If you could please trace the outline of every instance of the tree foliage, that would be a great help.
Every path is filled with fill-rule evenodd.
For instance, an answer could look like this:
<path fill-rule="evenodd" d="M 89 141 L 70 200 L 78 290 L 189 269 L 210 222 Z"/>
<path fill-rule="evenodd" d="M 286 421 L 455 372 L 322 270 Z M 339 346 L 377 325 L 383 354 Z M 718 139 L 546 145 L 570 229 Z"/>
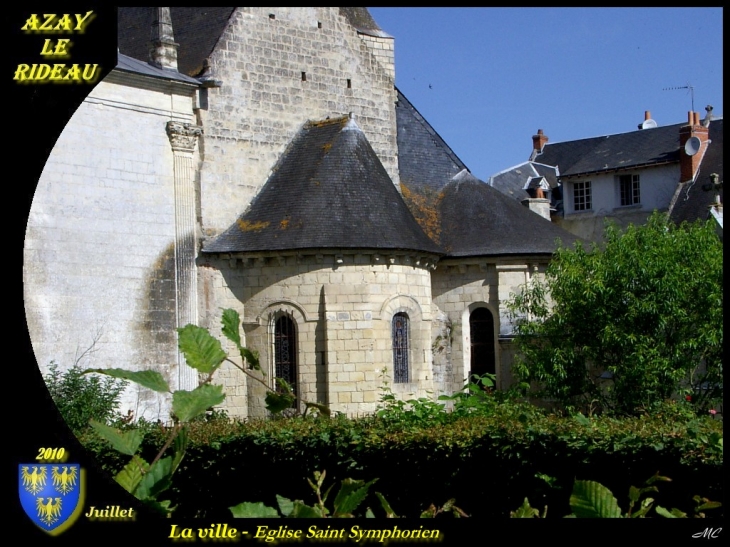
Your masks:
<path fill-rule="evenodd" d="M 610 222 L 606 225 L 604 246 L 560 248 L 543 277 L 526 286 L 510 303 L 520 356 L 515 365 L 515 373 L 524 385 L 539 386 L 541 393 L 569 406 L 596 405 L 604 410 L 624 414 L 637 414 L 678 393 L 683 393 L 704 410 L 721 394 L 723 325 L 722 316 L 722 245 L 709 223 L 699 222 L 677 226 L 667 220 L 666 215 L 655 212 L 644 226 L 631 225 L 623 232 Z"/>

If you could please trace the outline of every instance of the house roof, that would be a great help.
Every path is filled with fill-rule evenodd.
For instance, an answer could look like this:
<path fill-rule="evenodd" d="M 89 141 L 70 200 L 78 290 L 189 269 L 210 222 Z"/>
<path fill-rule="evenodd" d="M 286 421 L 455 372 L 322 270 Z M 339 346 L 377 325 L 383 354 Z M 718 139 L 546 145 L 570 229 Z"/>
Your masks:
<path fill-rule="evenodd" d="M 489 178 L 488 184 L 503 193 L 519 201 L 529 197 L 526 187 L 534 187 L 529 184 L 531 184 L 543 177 L 552 190 L 558 186 L 558 173 L 555 167 L 528 161 L 502 171 Z"/>
<path fill-rule="evenodd" d="M 441 244 L 450 257 L 552 254 L 558 247 L 556 240 L 561 240 L 564 246 L 571 245 L 580 239 L 535 213 L 516 201 L 465 171 L 461 171 L 443 188 L 439 206 L 441 225 Z"/>
<path fill-rule="evenodd" d="M 397 95 L 396 111 L 397 129 L 397 141 L 399 153 L 399 174 L 401 184 L 411 189 L 419 187 L 426 187 L 434 190 L 438 190 L 447 184 L 451 178 L 467 167 L 403 94 L 396 87 Z"/>
<path fill-rule="evenodd" d="M 272 174 L 249 208 L 234 224 L 212 241 L 204 245 L 204 252 L 258 252 L 320 248 L 347 248 L 407 250 L 440 254 L 440 249 L 426 235 L 414 219 L 367 139 L 353 119 L 346 117 L 316 122 L 308 122 L 293 140 L 274 169 Z"/>
<path fill-rule="evenodd" d="M 190 76 L 200 76 L 206 68 L 206 61 L 226 28 L 236 8 L 232 7 L 171 7 L 170 11 L 175 42 L 179 44 L 178 53 L 178 65 L 179 71 Z M 119 7 L 118 12 L 118 46 L 120 51 L 126 55 L 144 61 L 148 60 L 151 27 L 155 13 L 153 7 Z M 366 8 L 349 7 L 339 8 L 340 12 L 352 26 L 361 33 L 383 37 L 391 37 L 387 33 L 383 32 L 374 20 Z"/>
<path fill-rule="evenodd" d="M 716 192 L 705 190 L 701 187 L 709 182 L 709 175 L 716 172 L 719 176 L 719 180 L 723 181 L 723 118 L 715 118 L 710 122 L 709 131 L 709 137 L 710 143 L 700 165 L 700 170 L 695 182 L 685 185 L 679 189 L 679 194 L 670 212 L 670 219 L 678 224 L 684 221 L 691 222 L 698 219 L 707 219 L 710 213 L 710 208 L 715 202 Z M 719 191 L 720 200 L 724 199 L 722 187 Z"/>
<path fill-rule="evenodd" d="M 679 161 L 679 129 L 684 123 L 654 128 L 637 130 L 631 132 L 556 143 L 546 143 L 541 152 L 536 154 L 533 160 L 540 163 L 557 167 L 561 178 L 578 176 L 605 171 L 612 171 Z"/>
<path fill-rule="evenodd" d="M 121 71 L 170 80 L 174 80 L 199 86 L 201 81 L 191 77 L 174 70 L 160 68 L 143 61 L 138 60 L 118 52 L 116 69 Z"/>

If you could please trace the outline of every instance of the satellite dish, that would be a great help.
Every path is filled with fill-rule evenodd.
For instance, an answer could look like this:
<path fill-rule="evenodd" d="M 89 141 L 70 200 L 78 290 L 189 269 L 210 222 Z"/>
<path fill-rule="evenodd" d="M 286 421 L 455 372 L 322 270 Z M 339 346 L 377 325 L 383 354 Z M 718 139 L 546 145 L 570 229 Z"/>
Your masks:
<path fill-rule="evenodd" d="M 643 129 L 648 129 L 655 128 L 658 126 L 656 121 L 652 119 L 646 119 L 641 125 L 642 130 Z"/>
<path fill-rule="evenodd" d="M 699 138 L 695 136 L 691 136 L 688 140 L 685 145 L 685 151 L 688 156 L 694 156 L 700 150 L 701 146 L 701 142 Z"/>

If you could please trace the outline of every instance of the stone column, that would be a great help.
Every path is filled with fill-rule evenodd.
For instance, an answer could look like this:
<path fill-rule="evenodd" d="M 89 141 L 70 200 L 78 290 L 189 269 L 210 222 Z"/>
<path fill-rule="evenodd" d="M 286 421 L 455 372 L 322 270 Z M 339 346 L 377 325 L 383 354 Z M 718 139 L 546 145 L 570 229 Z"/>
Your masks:
<path fill-rule="evenodd" d="M 196 217 L 194 177 L 195 173 L 193 153 L 197 139 L 202 133 L 202 128 L 192 124 L 169 121 L 166 127 L 174 157 L 175 243 L 176 320 L 178 328 L 190 324 L 197 324 L 196 238 Z M 188 366 L 182 353 L 178 351 L 178 389 L 192 390 L 198 386 L 197 371 Z"/>

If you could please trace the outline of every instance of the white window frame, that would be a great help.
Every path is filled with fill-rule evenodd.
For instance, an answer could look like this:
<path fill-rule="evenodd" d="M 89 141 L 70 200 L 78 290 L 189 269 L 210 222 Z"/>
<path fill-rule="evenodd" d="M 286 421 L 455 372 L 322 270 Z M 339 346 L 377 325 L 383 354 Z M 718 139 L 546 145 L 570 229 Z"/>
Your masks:
<path fill-rule="evenodd" d="M 618 197 L 619 205 L 622 207 L 632 206 L 641 204 L 640 179 L 640 174 L 626 174 L 618 176 Z"/>
<path fill-rule="evenodd" d="M 577 181 L 572 184 L 573 198 L 573 210 L 576 212 L 588 211 L 592 210 L 592 186 L 591 181 Z"/>

